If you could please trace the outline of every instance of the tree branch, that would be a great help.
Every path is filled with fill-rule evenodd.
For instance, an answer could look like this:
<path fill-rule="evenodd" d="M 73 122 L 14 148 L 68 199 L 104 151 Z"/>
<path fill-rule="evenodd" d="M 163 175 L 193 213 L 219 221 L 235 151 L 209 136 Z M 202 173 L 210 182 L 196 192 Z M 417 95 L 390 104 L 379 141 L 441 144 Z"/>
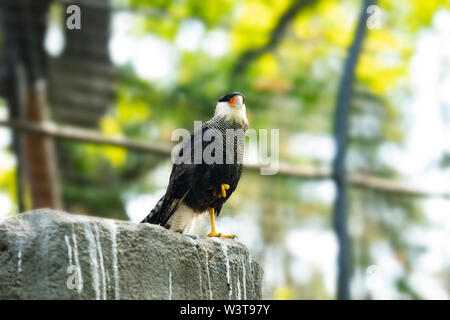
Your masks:
<path fill-rule="evenodd" d="M 0 121 L 0 127 L 9 127 L 18 132 L 38 134 L 64 140 L 75 141 L 100 145 L 107 145 L 114 146 L 137 152 L 147 153 L 163 157 L 170 156 L 173 144 L 158 144 L 144 143 L 121 137 L 108 137 L 96 131 L 68 126 L 57 125 L 50 122 L 45 122 L 41 124 L 37 124 L 28 122 L 12 121 Z M 437 197 L 450 199 L 450 191 L 431 191 L 414 187 L 409 184 L 397 182 L 392 180 L 367 174 L 353 174 L 348 177 L 348 183 L 354 187 L 381 192 L 408 196 L 423 197 Z M 281 176 L 309 180 L 328 180 L 332 178 L 331 171 L 309 167 L 303 167 L 287 164 L 280 163 L 277 176 Z M 244 164 L 246 170 L 259 173 L 263 166 L 258 164 Z"/>
<path fill-rule="evenodd" d="M 296 16 L 300 11 L 308 7 L 317 2 L 317 0 L 297 0 L 292 2 L 291 6 L 282 14 L 273 30 L 272 31 L 269 37 L 269 41 L 264 45 L 257 48 L 249 49 L 242 54 L 233 68 L 232 75 L 236 76 L 244 72 L 248 67 L 250 63 L 265 53 L 271 50 L 277 46 L 281 40 L 283 35 L 287 28 L 289 24 Z"/>

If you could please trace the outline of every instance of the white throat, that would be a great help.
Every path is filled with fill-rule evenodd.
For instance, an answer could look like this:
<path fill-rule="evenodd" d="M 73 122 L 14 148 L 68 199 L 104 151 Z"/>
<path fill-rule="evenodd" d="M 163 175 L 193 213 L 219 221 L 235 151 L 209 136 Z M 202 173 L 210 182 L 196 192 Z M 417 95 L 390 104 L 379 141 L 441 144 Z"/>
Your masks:
<path fill-rule="evenodd" d="M 229 102 L 217 102 L 217 103 L 214 116 L 217 117 L 223 117 L 227 120 L 232 120 L 238 123 L 240 123 L 244 124 L 248 126 L 248 120 L 246 116 L 246 108 L 244 103 L 240 108 L 231 108 L 228 103 Z"/>

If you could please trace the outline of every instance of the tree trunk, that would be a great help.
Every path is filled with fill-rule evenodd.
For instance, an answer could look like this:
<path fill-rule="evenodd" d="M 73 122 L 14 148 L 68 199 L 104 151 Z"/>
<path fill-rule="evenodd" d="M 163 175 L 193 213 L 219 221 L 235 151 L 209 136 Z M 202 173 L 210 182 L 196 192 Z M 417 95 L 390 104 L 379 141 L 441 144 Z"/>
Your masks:
<path fill-rule="evenodd" d="M 337 298 L 343 300 L 351 299 L 349 286 L 351 266 L 351 251 L 347 225 L 347 182 L 345 161 L 347 146 L 348 121 L 355 71 L 356 67 L 361 50 L 362 44 L 366 31 L 366 25 L 368 17 L 367 8 L 375 3 L 375 0 L 364 0 L 359 20 L 355 32 L 353 42 L 349 49 L 339 87 L 336 107 L 335 112 L 334 135 L 336 143 L 336 152 L 333 164 L 333 179 L 335 183 L 337 192 L 334 210 L 334 226 L 337 237 L 339 249 L 338 254 Z"/>
<path fill-rule="evenodd" d="M 6 94 L 11 120 L 23 120 L 40 123 L 46 118 L 47 107 L 45 81 L 46 56 L 42 45 L 45 33 L 48 9 L 51 0 L 34 1 L 30 0 L 16 1 L 9 0 L 3 3 L 0 7 L 3 19 L 2 23 L 5 28 L 5 50 L 7 74 L 5 78 L 7 90 Z M 52 138 L 25 134 L 19 136 L 15 132 L 13 145 L 17 158 L 17 170 L 18 202 L 20 211 L 24 210 L 23 195 L 26 188 L 21 184 L 25 179 L 28 183 L 33 208 L 43 207 L 58 208 L 62 207 L 59 189 L 59 182 Z"/>

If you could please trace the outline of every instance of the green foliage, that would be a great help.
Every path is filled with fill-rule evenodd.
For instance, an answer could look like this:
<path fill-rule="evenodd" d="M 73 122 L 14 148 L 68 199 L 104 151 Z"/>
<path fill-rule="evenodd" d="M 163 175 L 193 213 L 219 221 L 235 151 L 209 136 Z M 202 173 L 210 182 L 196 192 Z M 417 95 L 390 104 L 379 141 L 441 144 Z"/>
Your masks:
<path fill-rule="evenodd" d="M 192 129 L 194 120 L 208 120 L 213 113 L 216 98 L 228 91 L 240 90 L 246 94 L 249 121 L 254 128 L 281 128 L 280 156 L 282 161 L 299 164 L 321 165 L 326 167 L 331 164 L 292 154 L 290 140 L 293 135 L 303 132 L 329 135 L 332 131 L 333 115 L 343 60 L 351 42 L 361 2 L 356 0 L 340 1 L 319 1 L 317 5 L 297 14 L 277 46 L 249 61 L 248 68 L 237 76 L 233 76 L 233 68 L 246 51 L 261 47 L 270 41 L 271 33 L 291 1 L 248 0 L 244 1 L 158 1 L 134 0 L 130 4 L 143 8 L 155 10 L 156 14 L 136 20 L 135 30 L 142 34 L 151 34 L 165 39 L 175 46 L 176 37 L 184 21 L 192 18 L 202 23 L 206 31 L 221 29 L 229 35 L 230 51 L 221 56 L 213 56 L 200 47 L 193 51 L 178 50 L 179 62 L 175 78 L 167 87 L 139 78 L 130 65 L 122 69 L 117 103 L 98 125 L 106 134 L 118 134 L 144 141 L 169 141 L 172 130 L 179 127 Z M 361 159 L 356 163 L 349 162 L 349 172 L 364 171 L 387 177 L 397 177 L 397 172 L 378 159 L 379 148 L 386 142 L 402 145 L 404 138 L 403 113 L 394 102 L 397 96 L 408 93 L 407 77 L 410 60 L 414 47 L 414 40 L 419 30 L 429 25 L 433 15 L 440 6 L 449 4 L 439 1 L 379 1 L 385 18 L 380 30 L 369 30 L 357 69 L 354 96 L 352 102 L 350 138 L 351 151 Z M 264 177 L 245 173 L 238 190 L 224 210 L 224 215 L 236 215 L 248 201 L 257 204 L 261 214 L 256 223 L 260 225 L 265 246 L 283 243 L 287 232 L 318 220 L 325 229 L 331 229 L 331 203 L 322 203 L 301 197 L 302 182 L 284 177 Z M 387 237 L 393 250 L 404 255 L 402 264 L 412 263 L 414 258 L 408 244 L 398 233 L 412 223 L 423 223 L 421 208 L 409 198 L 368 193 L 354 190 L 351 196 L 351 223 L 359 224 L 363 231 L 354 237 L 358 254 L 354 258 L 356 270 L 363 270 L 374 263 L 369 252 L 370 247 Z M 111 189 L 117 197 L 128 188 L 146 193 L 152 190 L 152 183 L 140 178 L 161 160 L 155 159 L 152 163 L 122 150 L 86 146 L 75 148 L 76 166 L 91 179 L 105 179 L 105 169 L 119 187 Z M 318 272 L 308 285 L 268 288 L 278 298 L 328 298 Z M 109 199 L 105 192 L 104 208 L 94 207 L 96 200 L 80 199 L 91 204 L 91 209 L 107 211 L 118 207 L 118 203 Z M 417 297 L 404 279 L 399 279 L 396 284 L 398 290 L 412 297 Z M 77 189 L 68 187 L 66 191 L 74 195 Z M 306 295 L 306 290 L 313 290 L 317 295 Z M 368 121 L 375 129 L 360 124 Z M 126 183 L 120 177 L 131 177 Z M 286 273 L 286 284 L 290 276 Z"/>
<path fill-rule="evenodd" d="M 267 44 L 282 15 L 294 0 L 271 1 L 267 0 L 180 0 L 130 0 L 135 18 L 132 28 L 133 36 L 151 35 L 168 42 L 178 55 L 178 67 L 172 81 L 166 85 L 140 78 L 131 64 L 121 67 L 116 102 L 99 122 L 98 129 L 108 136 L 122 136 L 141 141 L 169 143 L 172 131 L 177 128 L 193 129 L 193 120 L 207 120 L 213 115 L 216 98 L 227 92 L 238 90 L 245 93 L 248 115 L 252 128 L 280 128 L 280 160 L 294 164 L 330 167 L 330 161 L 296 154 L 291 139 L 300 132 L 331 137 L 335 104 L 343 60 L 352 41 L 356 21 L 362 0 L 318 0 L 317 4 L 297 14 L 276 46 L 254 57 L 243 72 L 235 76 L 232 70 L 248 50 L 257 49 Z M 382 27 L 368 32 L 357 68 L 352 102 L 349 137 L 350 151 L 359 161 L 348 161 L 348 171 L 371 173 L 386 177 L 401 178 L 393 168 L 379 159 L 380 148 L 386 143 L 404 145 L 405 136 L 404 111 L 397 105 L 398 97 L 409 94 L 408 73 L 417 35 L 431 24 L 434 13 L 441 8 L 450 8 L 450 0 L 401 0 L 395 1 L 381 0 L 377 3 L 383 11 Z M 156 185 L 165 184 L 148 176 L 165 159 L 139 154 L 118 148 L 75 143 L 63 143 L 74 171 L 74 176 L 62 185 L 69 211 L 126 219 L 124 194 L 131 190 L 140 194 L 153 193 Z M 223 215 L 238 218 L 242 210 L 252 216 L 261 231 L 261 248 L 282 247 L 291 231 L 306 230 L 312 226 L 318 226 L 326 231 L 332 230 L 332 203 L 302 196 L 302 191 L 313 187 L 314 183 L 283 177 L 266 177 L 245 172 L 237 191 L 224 208 Z M 397 279 L 395 285 L 398 291 L 411 298 L 420 298 L 407 280 L 409 265 L 414 263 L 415 249 L 401 234 L 407 227 L 425 223 L 419 203 L 408 197 L 381 194 L 352 189 L 350 193 L 350 222 L 354 247 L 354 274 L 376 263 L 370 249 L 386 240 L 400 264 L 405 268 L 404 277 Z M 319 270 L 314 269 L 309 280 L 304 283 L 296 283 L 289 268 L 294 256 L 286 250 L 282 283 L 267 288 L 266 298 L 330 298 Z M 195 20 L 202 24 L 206 32 L 221 30 L 226 33 L 229 50 L 221 55 L 214 55 L 201 46 L 192 51 L 179 49 L 175 40 L 186 20 Z M 14 170 L 0 171 L 0 188 L 12 197 L 15 189 Z M 450 156 L 442 158 L 442 167 L 449 166 Z M 256 253 L 262 261 L 266 253 L 262 249 Z"/>

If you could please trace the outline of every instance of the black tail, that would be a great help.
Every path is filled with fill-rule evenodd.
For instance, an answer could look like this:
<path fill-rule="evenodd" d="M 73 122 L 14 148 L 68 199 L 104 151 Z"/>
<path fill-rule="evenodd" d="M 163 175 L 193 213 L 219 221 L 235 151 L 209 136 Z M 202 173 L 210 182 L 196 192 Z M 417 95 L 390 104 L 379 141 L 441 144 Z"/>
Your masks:
<path fill-rule="evenodd" d="M 182 203 L 184 199 L 192 188 L 188 188 L 185 192 L 181 198 L 171 198 L 167 199 L 165 195 L 160 199 L 156 205 L 147 216 L 141 223 L 147 223 L 156 224 L 160 225 L 165 226 L 171 217 L 178 207 L 180 203 Z"/>
<path fill-rule="evenodd" d="M 163 195 L 156 205 L 151 211 L 141 222 L 142 223 L 148 223 L 155 224 L 159 224 L 161 220 L 162 210 L 162 206 L 164 202 L 164 198 L 165 196 Z"/>

